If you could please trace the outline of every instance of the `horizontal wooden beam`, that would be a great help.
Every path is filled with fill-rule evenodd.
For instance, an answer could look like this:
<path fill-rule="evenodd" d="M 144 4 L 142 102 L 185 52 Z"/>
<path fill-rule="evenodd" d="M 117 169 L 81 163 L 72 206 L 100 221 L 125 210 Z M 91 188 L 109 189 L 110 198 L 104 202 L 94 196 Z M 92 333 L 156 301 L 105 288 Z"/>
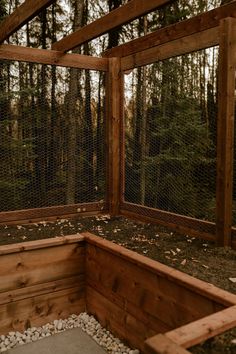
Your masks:
<path fill-rule="evenodd" d="M 175 231 L 198 237 L 210 241 L 215 241 L 215 237 L 216 227 L 214 223 L 176 214 L 164 211 L 135 204 L 125 202 L 121 204 L 121 215 L 135 219 L 141 221 L 152 223 L 160 224 L 175 230 Z"/>
<path fill-rule="evenodd" d="M 122 57 L 130 55 L 147 49 L 153 47 L 193 34 L 215 27 L 219 26 L 220 20 L 226 17 L 236 17 L 236 1 L 231 3 L 220 7 L 187 20 L 177 23 L 155 31 L 147 35 L 134 40 L 119 46 L 113 48 L 106 51 L 103 55 L 109 57 Z"/>
<path fill-rule="evenodd" d="M 219 27 L 214 27 L 214 28 L 194 34 L 151 48 L 138 53 L 134 54 L 121 58 L 121 69 L 124 71 L 129 70 L 136 67 L 149 64 L 172 57 L 189 53 L 195 51 L 207 48 L 219 44 Z"/>
<path fill-rule="evenodd" d="M 22 223 L 22 221 L 27 221 L 26 223 L 34 222 L 35 219 L 40 220 L 44 220 L 49 217 L 59 218 L 66 215 L 84 215 L 85 213 L 98 211 L 103 212 L 105 209 L 105 202 L 94 202 L 92 203 L 87 203 L 71 205 L 56 206 L 41 208 L 30 209 L 14 211 L 0 212 L 0 224 Z"/>
<path fill-rule="evenodd" d="M 26 23 L 34 17 L 41 11 L 45 8 L 52 4 L 56 0 L 26 0 L 23 4 L 18 7 L 14 12 L 1 22 L 0 27 L 0 43 L 1 43 L 20 28 Z"/>
<path fill-rule="evenodd" d="M 159 8 L 166 4 L 173 2 L 173 0 L 130 0 L 127 4 L 120 7 L 112 11 L 106 15 L 99 19 L 76 31 L 60 40 L 52 45 L 52 49 L 61 51 L 65 52 L 71 50 L 80 45 L 100 36 L 117 27 L 127 23 L 158 8 Z"/>
<path fill-rule="evenodd" d="M 71 67 L 81 69 L 87 69 L 101 71 L 108 71 L 108 58 L 100 58 L 77 54 L 66 54 L 62 52 L 50 50 L 42 49 L 38 49 L 12 45 L 2 44 L 0 47 L 0 59 L 21 61 L 52 65 L 67 67 Z"/>
<path fill-rule="evenodd" d="M 236 306 L 232 306 L 228 308 L 198 320 L 184 326 L 180 327 L 165 334 L 168 338 L 184 348 L 188 348 L 193 346 L 208 339 L 220 334 L 236 326 Z"/>

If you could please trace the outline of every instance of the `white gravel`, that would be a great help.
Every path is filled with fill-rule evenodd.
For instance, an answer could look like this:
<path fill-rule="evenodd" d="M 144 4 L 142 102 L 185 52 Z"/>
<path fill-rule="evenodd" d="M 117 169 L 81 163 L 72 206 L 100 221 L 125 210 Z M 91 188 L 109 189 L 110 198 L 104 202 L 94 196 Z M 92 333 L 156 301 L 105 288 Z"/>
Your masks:
<path fill-rule="evenodd" d="M 114 337 L 111 333 L 104 328 L 97 322 L 93 316 L 90 316 L 86 313 L 82 313 L 79 315 L 72 314 L 69 318 L 62 320 L 63 319 L 56 320 L 41 327 L 33 327 L 26 330 L 22 333 L 17 331 L 15 332 L 11 331 L 6 335 L 0 335 L 0 353 L 4 352 L 14 347 L 28 343 L 37 341 L 38 340 L 66 330 L 79 327 L 95 340 L 99 345 L 105 349 L 108 353 L 113 354 L 140 354 L 139 350 L 135 349 L 131 349 L 124 345 L 119 339 Z"/>

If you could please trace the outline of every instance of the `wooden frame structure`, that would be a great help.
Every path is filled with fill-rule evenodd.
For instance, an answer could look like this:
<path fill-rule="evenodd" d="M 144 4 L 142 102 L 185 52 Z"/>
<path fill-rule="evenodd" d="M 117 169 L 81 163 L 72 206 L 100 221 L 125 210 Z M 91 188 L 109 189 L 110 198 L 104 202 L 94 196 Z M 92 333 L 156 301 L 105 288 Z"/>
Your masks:
<path fill-rule="evenodd" d="M 131 347 L 136 347 L 146 354 L 158 354 L 189 353 L 186 349 L 235 326 L 236 322 L 236 296 L 181 272 L 173 269 L 87 232 L 80 235 L 76 235 L 10 245 L 0 246 L 0 274 L 1 278 L 0 291 L 0 330 L 2 334 L 15 330 L 22 331 L 31 326 L 39 326 L 59 318 L 65 318 L 72 313 L 78 314 L 85 311 L 96 316 L 100 323 L 122 339 L 128 342 Z"/>
<path fill-rule="evenodd" d="M 18 211 L 0 213 L 0 223 L 30 222 L 42 218 L 50 219 L 81 214 L 88 215 L 105 212 L 109 212 L 113 215 L 122 215 L 144 221 L 158 223 L 188 234 L 201 237 L 208 240 L 216 241 L 219 245 L 236 247 L 236 229 L 232 227 L 232 210 L 234 115 L 235 98 L 234 85 L 236 58 L 236 1 L 195 17 L 158 30 L 145 36 L 120 46 L 111 49 L 105 52 L 102 58 L 64 53 L 102 34 L 164 5 L 173 1 L 167 0 L 146 1 L 140 0 L 132 0 L 128 4 L 113 11 L 91 24 L 84 27 L 54 44 L 52 50 L 35 49 L 4 44 L 0 45 L 0 59 L 23 61 L 78 68 L 103 71 L 107 73 L 107 191 L 107 201 L 103 202 Z M 217 186 L 216 223 L 209 222 L 129 203 L 124 200 L 124 143 L 123 120 L 124 73 L 128 70 L 182 54 L 218 45 L 220 50 L 219 71 L 219 99 L 217 142 Z M 53 2 L 52 0 L 26 0 L 13 14 L 0 24 L 0 41 L 2 42 L 34 16 Z"/>

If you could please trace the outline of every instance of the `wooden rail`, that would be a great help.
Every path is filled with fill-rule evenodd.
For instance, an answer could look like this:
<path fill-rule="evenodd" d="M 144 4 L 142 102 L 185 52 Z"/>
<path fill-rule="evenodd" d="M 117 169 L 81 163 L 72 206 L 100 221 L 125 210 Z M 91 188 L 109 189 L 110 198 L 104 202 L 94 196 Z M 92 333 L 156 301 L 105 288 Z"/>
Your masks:
<path fill-rule="evenodd" d="M 1 22 L 0 27 L 0 43 L 1 43 L 20 28 L 34 17 L 41 11 L 56 1 L 54 0 L 25 0 L 25 2 L 17 8 L 14 12 Z"/>
<path fill-rule="evenodd" d="M 101 71 L 108 71 L 108 59 L 104 58 L 97 58 L 95 57 L 77 54 L 65 54 L 65 53 L 53 50 L 39 49 L 13 45 L 2 44 L 0 47 L 0 59 L 22 61 L 36 63 L 44 64 L 61 66 L 66 67 L 71 67 L 81 69 L 87 69 Z"/>
<path fill-rule="evenodd" d="M 65 52 L 72 49 L 102 35 L 115 28 L 131 21 L 156 9 L 161 7 L 166 4 L 173 2 L 173 0 L 131 0 L 126 4 L 112 11 L 106 15 L 82 28 L 65 37 L 52 45 L 52 49 L 59 50 Z"/>
<path fill-rule="evenodd" d="M 151 33 L 127 43 L 121 45 L 110 49 L 106 51 L 103 55 L 109 57 L 123 57 L 131 55 L 163 44 L 172 41 L 188 36 L 199 33 L 206 30 L 214 28 L 219 26 L 220 20 L 229 17 L 236 17 L 236 1 L 233 2 L 194 17 L 157 30 Z"/>
<path fill-rule="evenodd" d="M 53 220 L 61 218 L 66 216 L 71 217 L 81 215 L 85 216 L 88 215 L 96 215 L 96 213 L 101 213 L 106 211 L 106 204 L 103 202 L 96 202 L 92 203 L 88 203 L 69 205 L 60 206 L 56 206 L 41 208 L 28 209 L 24 210 L 13 211 L 1 212 L 0 215 L 0 224 L 17 224 L 30 223 L 43 220 Z"/>

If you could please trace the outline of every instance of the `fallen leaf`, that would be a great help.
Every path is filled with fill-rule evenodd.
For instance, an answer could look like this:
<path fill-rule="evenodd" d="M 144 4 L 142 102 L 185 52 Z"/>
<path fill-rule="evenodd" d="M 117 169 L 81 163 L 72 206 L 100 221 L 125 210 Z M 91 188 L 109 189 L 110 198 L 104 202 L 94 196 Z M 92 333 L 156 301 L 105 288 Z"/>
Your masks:
<path fill-rule="evenodd" d="M 234 283 L 236 283 L 236 278 L 229 278 L 230 281 Z"/>
<path fill-rule="evenodd" d="M 176 249 L 176 250 L 178 253 L 181 252 L 181 249 L 177 248 Z"/>
<path fill-rule="evenodd" d="M 236 338 L 231 341 L 232 344 L 236 344 Z"/>
<path fill-rule="evenodd" d="M 186 265 L 187 261 L 185 258 L 181 263 L 181 265 Z"/>
<path fill-rule="evenodd" d="M 205 269 L 209 269 L 209 266 L 207 266 L 203 264 L 202 263 L 202 267 L 207 268 Z"/>
<path fill-rule="evenodd" d="M 172 250 L 170 250 L 173 256 L 177 255 L 176 254 L 176 252 L 171 249 Z"/>

